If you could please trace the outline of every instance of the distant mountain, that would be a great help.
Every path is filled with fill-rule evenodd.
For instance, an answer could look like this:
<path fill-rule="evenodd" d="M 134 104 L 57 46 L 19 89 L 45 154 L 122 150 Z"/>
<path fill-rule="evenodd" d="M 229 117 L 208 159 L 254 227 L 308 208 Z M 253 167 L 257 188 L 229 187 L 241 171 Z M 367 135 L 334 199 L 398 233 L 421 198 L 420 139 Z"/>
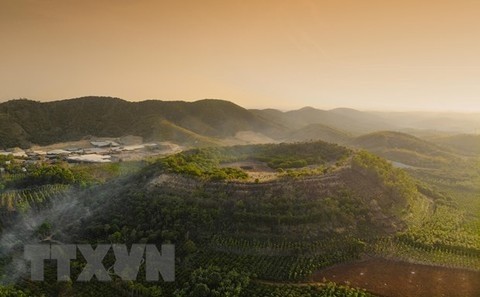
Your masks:
<path fill-rule="evenodd" d="M 303 123 L 297 119 L 292 119 L 286 116 L 286 113 L 279 110 L 273 109 L 264 109 L 262 110 L 254 109 L 249 110 L 258 117 L 264 120 L 275 124 L 280 127 L 283 127 L 284 130 L 292 130 L 300 128 L 306 125 Z"/>
<path fill-rule="evenodd" d="M 298 110 L 283 112 L 276 110 L 269 109 L 265 110 L 252 110 L 256 115 L 272 122 L 295 129 L 299 129 L 312 124 L 319 124 L 359 135 L 362 134 L 387 129 L 392 130 L 398 128 L 375 114 L 344 108 L 334 109 L 329 111 L 316 109 L 312 107 L 305 107 Z"/>
<path fill-rule="evenodd" d="M 429 129 L 421 129 L 407 128 L 403 128 L 398 130 L 397 131 L 397 132 L 401 132 L 407 134 L 409 134 L 422 139 L 430 141 L 431 140 L 436 138 L 449 136 L 456 135 L 456 132 L 441 131 Z"/>
<path fill-rule="evenodd" d="M 371 113 L 387 121 L 393 125 L 405 128 L 410 128 L 414 129 L 435 131 L 439 133 L 449 132 L 458 134 L 461 133 L 474 133 L 480 129 L 480 113 L 440 112 L 373 112 Z"/>
<path fill-rule="evenodd" d="M 366 134 L 385 130 L 404 131 L 424 138 L 433 139 L 439 144 L 459 152 L 470 153 L 476 149 L 475 141 L 471 142 L 463 137 L 442 140 L 440 136 L 448 136 L 453 134 L 430 128 L 431 124 L 441 126 L 442 118 L 449 118 L 446 129 L 468 123 L 475 123 L 476 116 L 455 114 L 367 112 L 346 108 L 323 110 L 307 107 L 297 110 L 284 112 L 275 109 L 249 110 L 228 101 L 207 99 L 194 102 L 150 100 L 139 102 L 132 102 L 110 97 L 84 97 L 44 103 L 23 99 L 0 103 L 0 149 L 15 147 L 29 147 L 34 144 L 45 145 L 61 142 L 79 140 L 89 136 L 98 137 L 118 137 L 128 135 L 142 136 L 147 141 L 173 141 L 180 144 L 199 146 L 226 144 L 239 144 L 282 141 L 289 142 L 320 140 L 341 144 L 351 144 L 375 151 L 388 149 L 390 153 L 404 154 L 408 151 L 422 154 L 427 157 L 437 156 L 435 149 L 423 151 L 428 145 L 419 139 L 407 134 Z M 473 129 L 477 126 L 473 124 L 462 129 Z M 365 135 L 352 142 L 352 137 Z M 393 143 L 398 147 L 390 147 Z"/>
<path fill-rule="evenodd" d="M 351 135 L 346 132 L 320 124 L 309 124 L 309 125 L 291 132 L 282 140 L 289 142 L 300 142 L 316 140 L 321 140 L 327 142 L 339 144 L 345 144 L 351 140 Z"/>
<path fill-rule="evenodd" d="M 440 164 L 446 164 L 458 158 L 454 153 L 447 149 L 416 137 L 408 134 L 398 132 L 386 131 L 367 134 L 353 139 L 349 144 L 353 146 L 360 147 L 390 160 L 400 162 L 408 165 L 422 167 L 434 167 Z"/>
<path fill-rule="evenodd" d="M 17 146 L 26 147 L 32 144 L 46 145 L 57 142 L 77 140 L 89 135 L 101 137 L 116 137 L 129 134 L 138 135 L 148 139 L 172 140 L 182 142 L 215 142 L 215 139 L 233 136 L 240 131 L 255 131 L 268 134 L 278 134 L 281 128 L 259 117 L 247 110 L 228 101 L 216 100 L 202 100 L 194 102 L 149 100 L 141 102 L 130 102 L 116 98 L 104 97 L 85 97 L 74 99 L 42 103 L 29 100 L 13 100 L 0 104 L 0 146 L 5 148 Z"/>
<path fill-rule="evenodd" d="M 462 134 L 458 135 L 455 135 L 435 138 L 430 141 L 440 145 L 451 148 L 451 149 L 462 153 L 474 155 L 480 155 L 480 135 L 468 134 Z"/>

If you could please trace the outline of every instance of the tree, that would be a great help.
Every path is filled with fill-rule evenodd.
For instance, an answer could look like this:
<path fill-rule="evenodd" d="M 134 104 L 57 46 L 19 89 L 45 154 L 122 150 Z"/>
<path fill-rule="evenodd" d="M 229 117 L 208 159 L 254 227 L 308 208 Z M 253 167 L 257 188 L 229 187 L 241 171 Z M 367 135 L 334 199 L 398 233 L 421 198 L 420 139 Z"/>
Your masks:
<path fill-rule="evenodd" d="M 240 273 L 235 270 L 223 271 L 218 267 L 214 266 L 211 266 L 207 268 L 200 268 L 192 272 L 191 276 L 189 281 L 185 283 L 182 289 L 175 291 L 175 297 L 204 297 L 208 296 L 215 297 L 221 297 L 225 296 L 232 297 L 239 297 L 243 289 L 247 287 L 250 281 L 250 279 L 248 275 L 244 273 Z"/>
<path fill-rule="evenodd" d="M 197 248 L 195 243 L 191 240 L 187 240 L 183 245 L 183 249 L 187 254 L 191 254 L 197 251 Z"/>
<path fill-rule="evenodd" d="M 50 222 L 46 221 L 45 221 L 37 228 L 36 233 L 36 234 L 42 238 L 43 238 L 50 235 L 52 231 L 52 225 Z"/>
<path fill-rule="evenodd" d="M 28 177 L 30 185 L 57 184 L 71 184 L 75 182 L 75 177 L 70 169 L 62 166 L 56 165 L 43 165 L 34 169 Z"/>
<path fill-rule="evenodd" d="M 30 296 L 24 292 L 20 290 L 15 289 L 13 286 L 0 286 L 0 297 L 25 297 Z"/>

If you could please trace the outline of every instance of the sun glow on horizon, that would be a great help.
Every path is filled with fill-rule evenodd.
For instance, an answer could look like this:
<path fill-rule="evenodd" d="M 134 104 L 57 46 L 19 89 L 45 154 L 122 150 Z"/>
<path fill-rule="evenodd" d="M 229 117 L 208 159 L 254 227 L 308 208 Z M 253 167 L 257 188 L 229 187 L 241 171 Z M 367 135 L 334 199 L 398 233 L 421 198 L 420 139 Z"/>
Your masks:
<path fill-rule="evenodd" d="M 149 99 L 194 101 L 200 98 L 219 98 L 232 101 L 247 108 L 274 108 L 289 110 L 309 106 L 324 109 L 346 107 L 364 110 L 416 110 L 480 112 L 480 42 L 476 36 L 480 28 L 477 12 L 480 8 L 480 2 L 464 1 L 413 1 L 389 2 L 344 0 L 340 1 L 213 1 L 97 1 L 89 0 L 74 2 L 52 0 L 47 2 L 19 0 L 0 2 L 0 38 L 5 41 L 0 48 L 2 89 L 0 101 L 23 97 L 43 101 L 79 97 L 87 94 L 114 96 L 134 101 Z"/>

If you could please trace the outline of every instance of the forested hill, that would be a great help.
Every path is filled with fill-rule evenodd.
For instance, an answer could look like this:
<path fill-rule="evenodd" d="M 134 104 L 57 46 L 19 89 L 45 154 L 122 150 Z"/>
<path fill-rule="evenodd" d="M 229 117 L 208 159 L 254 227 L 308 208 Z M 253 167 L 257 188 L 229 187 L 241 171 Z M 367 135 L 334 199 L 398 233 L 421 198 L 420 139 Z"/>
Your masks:
<path fill-rule="evenodd" d="M 81 140 L 88 136 L 99 137 L 119 137 L 127 135 L 141 136 L 147 141 L 170 141 L 189 146 L 209 146 L 223 144 L 274 142 L 287 142 L 321 140 L 338 144 L 359 146 L 368 149 L 372 146 L 377 150 L 377 144 L 392 146 L 418 146 L 422 149 L 438 151 L 438 146 L 402 133 L 374 133 L 381 131 L 408 131 L 413 135 L 427 134 L 429 140 L 458 153 L 476 154 L 477 138 L 471 135 L 454 135 L 448 128 L 441 125 L 434 131 L 426 130 L 421 120 L 425 117 L 435 119 L 439 116 L 435 114 L 420 115 L 413 113 L 405 113 L 404 117 L 387 117 L 388 113 L 376 113 L 343 108 L 328 110 L 321 110 L 310 107 L 285 112 L 273 109 L 256 110 L 246 109 L 226 100 L 206 99 L 193 102 L 149 100 L 140 102 L 132 102 L 110 97 L 95 97 L 91 96 L 43 103 L 25 99 L 12 100 L 0 104 L 0 149 L 18 147 L 27 148 L 33 145 L 46 145 L 60 142 Z M 452 123 L 462 123 L 457 119 L 462 117 L 458 114 L 452 114 Z M 464 127 L 462 131 L 478 127 L 475 121 L 468 126 Z"/>
<path fill-rule="evenodd" d="M 110 97 L 83 97 L 81 98 L 42 103 L 24 99 L 10 101 L 0 104 L 0 147 L 6 148 L 18 146 L 27 147 L 33 144 L 44 145 L 64 141 L 77 140 L 89 135 L 101 137 L 117 137 L 129 134 L 142 136 L 147 139 L 157 136 L 181 142 L 198 140 L 207 137 L 219 138 L 233 136 L 236 132 L 249 130 L 270 134 L 275 134 L 283 128 L 270 123 L 247 110 L 228 101 L 207 99 L 194 102 L 149 100 L 141 102 L 132 102 Z"/>

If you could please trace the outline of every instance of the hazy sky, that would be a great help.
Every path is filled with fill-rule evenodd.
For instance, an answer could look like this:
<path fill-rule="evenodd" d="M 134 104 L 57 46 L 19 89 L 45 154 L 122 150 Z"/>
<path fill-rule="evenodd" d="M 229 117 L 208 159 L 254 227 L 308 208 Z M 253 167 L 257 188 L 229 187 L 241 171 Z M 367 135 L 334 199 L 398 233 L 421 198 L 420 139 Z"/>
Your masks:
<path fill-rule="evenodd" d="M 205 98 L 227 99 L 246 107 L 271 107 L 290 109 L 308 105 L 320 108 L 343 107 L 384 110 L 480 110 L 480 1 L 474 0 L 350 0 L 293 0 L 289 1 L 275 0 L 190 0 L 0 0 L 0 101 L 22 97 L 44 101 L 90 95 L 115 96 L 130 100 L 158 99 L 167 100 L 193 100 Z"/>

